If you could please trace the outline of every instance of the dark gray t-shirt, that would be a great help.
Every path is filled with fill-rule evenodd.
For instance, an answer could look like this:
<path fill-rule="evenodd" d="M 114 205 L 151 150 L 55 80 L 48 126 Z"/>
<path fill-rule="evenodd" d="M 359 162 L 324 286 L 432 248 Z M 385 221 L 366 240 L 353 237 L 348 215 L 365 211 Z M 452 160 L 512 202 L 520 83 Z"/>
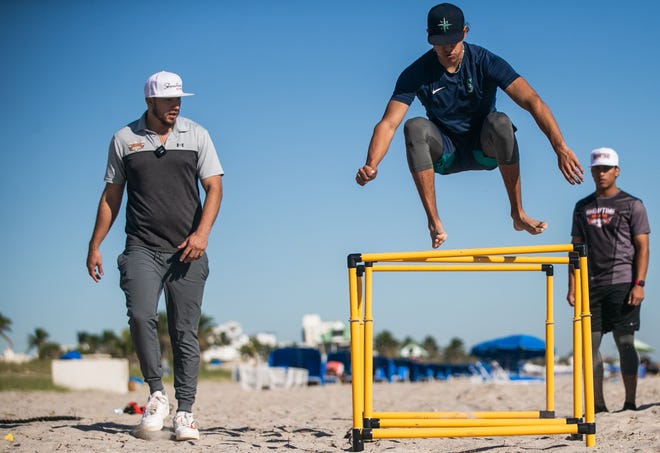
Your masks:
<path fill-rule="evenodd" d="M 160 146 L 158 135 L 146 128 L 145 115 L 115 133 L 110 144 L 105 179 L 110 184 L 127 184 L 126 225 L 125 229 L 127 236 L 126 245 L 139 245 L 162 251 L 175 252 L 179 244 L 197 228 L 202 212 L 198 181 L 211 176 L 222 175 L 223 171 L 214 146 L 206 129 L 188 119 L 179 116 L 163 147 L 168 151 L 160 155 L 154 151 Z"/>
<path fill-rule="evenodd" d="M 597 197 L 595 193 L 577 202 L 573 214 L 573 220 L 571 233 L 572 237 L 580 237 L 584 239 L 587 245 L 590 286 L 594 287 L 611 285 L 621 283 L 629 283 L 633 281 L 635 249 L 633 239 L 636 235 L 650 233 L 648 218 L 645 208 L 641 200 L 621 190 L 617 195 L 609 197 Z"/>

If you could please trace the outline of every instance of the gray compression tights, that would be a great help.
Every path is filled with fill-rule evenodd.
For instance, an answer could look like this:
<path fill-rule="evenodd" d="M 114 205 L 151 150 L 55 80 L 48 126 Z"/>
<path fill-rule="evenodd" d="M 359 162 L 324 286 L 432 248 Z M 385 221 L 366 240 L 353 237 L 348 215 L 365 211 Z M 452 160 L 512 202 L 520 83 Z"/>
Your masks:
<path fill-rule="evenodd" d="M 418 117 L 408 120 L 404 125 L 404 132 L 408 164 L 412 173 L 433 168 L 433 163 L 441 157 L 443 152 L 443 145 L 441 133 L 435 124 L 423 117 Z M 483 123 L 480 138 L 484 154 L 497 160 L 498 164 L 508 165 L 518 163 L 519 157 L 518 145 L 515 137 L 513 125 L 506 114 L 499 112 L 495 112 L 488 115 Z"/>
<path fill-rule="evenodd" d="M 634 346 L 634 333 L 625 333 L 614 331 L 613 336 L 618 350 L 620 362 L 621 373 L 624 375 L 637 375 L 639 364 L 639 357 Z M 594 362 L 594 369 L 598 376 L 603 376 L 603 364 L 602 357 L 599 351 L 602 338 L 602 332 L 592 332 L 592 355 Z"/>

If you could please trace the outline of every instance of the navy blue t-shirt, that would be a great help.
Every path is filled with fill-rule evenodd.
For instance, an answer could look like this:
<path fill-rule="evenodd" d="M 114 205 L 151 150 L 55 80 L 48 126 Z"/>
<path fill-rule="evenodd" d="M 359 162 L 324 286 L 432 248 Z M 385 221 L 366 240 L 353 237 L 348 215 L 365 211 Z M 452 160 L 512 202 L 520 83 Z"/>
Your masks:
<path fill-rule="evenodd" d="M 416 95 L 424 107 L 428 118 L 456 143 L 480 129 L 486 116 L 495 111 L 496 93 L 498 87 L 504 90 L 519 76 L 504 59 L 479 46 L 463 42 L 464 53 L 460 68 L 456 73 L 448 73 L 440 63 L 433 49 L 429 50 L 404 70 L 398 79 L 391 99 L 411 105 Z"/>

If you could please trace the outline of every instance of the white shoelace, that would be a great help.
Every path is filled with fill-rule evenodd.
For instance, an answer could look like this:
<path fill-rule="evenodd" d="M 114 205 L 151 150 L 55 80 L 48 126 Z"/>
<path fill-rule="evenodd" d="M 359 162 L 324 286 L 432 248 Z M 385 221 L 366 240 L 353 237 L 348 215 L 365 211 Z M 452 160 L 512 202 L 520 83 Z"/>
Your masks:
<path fill-rule="evenodd" d="M 159 403 L 160 404 L 166 404 L 165 402 L 165 398 L 161 395 L 152 395 L 148 402 L 144 412 L 150 415 L 151 415 L 155 414 L 158 410 Z"/>

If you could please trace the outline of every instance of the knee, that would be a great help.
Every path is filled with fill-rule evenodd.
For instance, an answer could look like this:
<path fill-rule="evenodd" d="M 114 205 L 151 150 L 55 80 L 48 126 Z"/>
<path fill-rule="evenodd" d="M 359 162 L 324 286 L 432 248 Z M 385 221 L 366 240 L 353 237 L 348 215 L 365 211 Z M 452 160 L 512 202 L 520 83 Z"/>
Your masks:
<path fill-rule="evenodd" d="M 509 137 L 513 132 L 513 125 L 511 121 L 507 115 L 501 112 L 494 112 L 486 116 L 485 122 L 485 126 L 492 132 L 503 137 Z"/>
<path fill-rule="evenodd" d="M 621 343 L 617 344 L 617 346 L 618 351 L 619 350 L 620 354 L 637 354 L 636 349 L 632 343 Z"/>
<path fill-rule="evenodd" d="M 481 140 L 484 152 L 488 156 L 496 158 L 498 163 L 507 165 L 516 164 L 519 160 L 519 156 L 518 147 L 514 132 L 514 127 L 510 119 L 506 114 L 499 112 L 494 112 L 486 116 L 483 125 L 481 135 Z"/>
<path fill-rule="evenodd" d="M 404 123 L 404 135 L 407 137 L 419 137 L 424 135 L 427 127 L 428 127 L 429 120 L 425 118 L 421 117 L 416 117 L 408 120 Z"/>
<path fill-rule="evenodd" d="M 138 310 L 128 311 L 129 323 L 133 328 L 139 328 L 137 329 L 146 328 L 151 328 L 157 325 L 158 322 L 156 317 L 149 313 L 140 311 Z"/>

